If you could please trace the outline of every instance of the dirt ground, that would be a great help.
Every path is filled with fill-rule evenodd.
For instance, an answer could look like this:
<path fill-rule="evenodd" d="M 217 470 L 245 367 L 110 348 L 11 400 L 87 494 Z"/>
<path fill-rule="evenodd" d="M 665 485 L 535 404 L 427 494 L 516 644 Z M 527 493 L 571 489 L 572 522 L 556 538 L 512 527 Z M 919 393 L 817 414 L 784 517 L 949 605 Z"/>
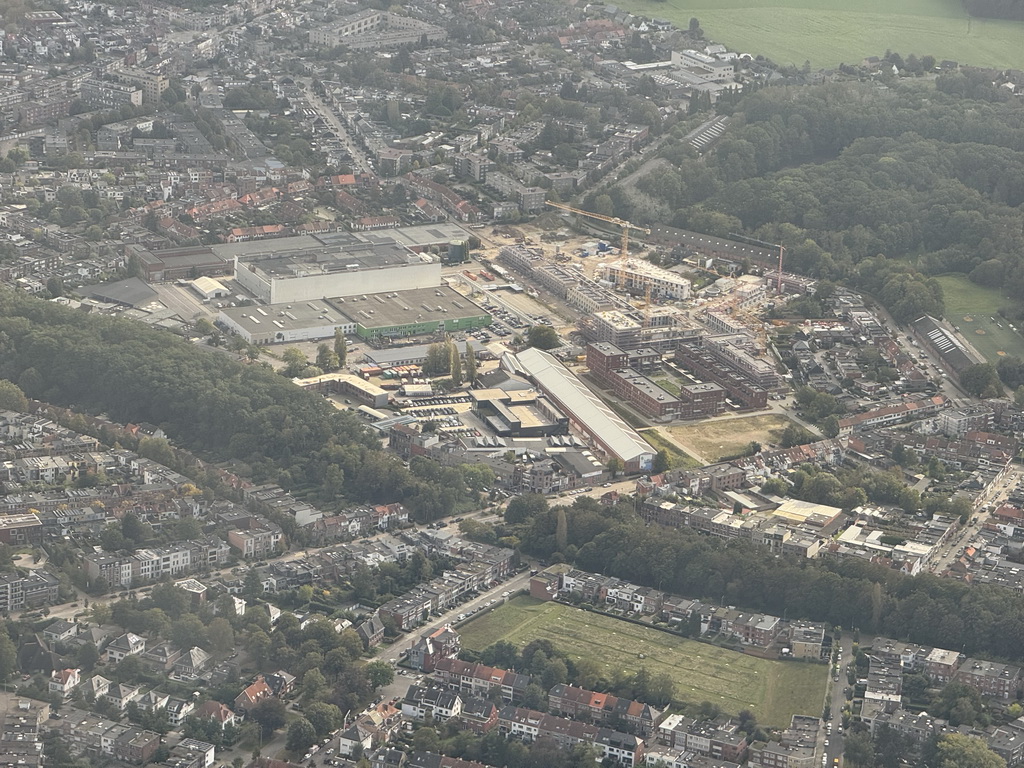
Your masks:
<path fill-rule="evenodd" d="M 717 461 L 723 457 L 738 454 L 753 440 L 766 446 L 778 442 L 784 429 L 793 422 L 783 416 L 772 414 L 763 414 L 743 418 L 717 419 L 690 425 L 668 427 L 668 430 L 680 445 L 690 447 L 699 455 L 710 461 Z"/>

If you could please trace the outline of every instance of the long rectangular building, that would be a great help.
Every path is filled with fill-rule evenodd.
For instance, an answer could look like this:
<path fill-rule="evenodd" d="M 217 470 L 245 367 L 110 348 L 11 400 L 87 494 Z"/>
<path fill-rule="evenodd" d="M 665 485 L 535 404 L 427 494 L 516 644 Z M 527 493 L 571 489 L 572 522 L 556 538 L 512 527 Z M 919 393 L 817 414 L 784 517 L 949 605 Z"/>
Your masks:
<path fill-rule="evenodd" d="M 269 304 L 294 303 L 329 297 L 346 297 L 378 292 L 383 288 L 396 291 L 439 286 L 441 282 L 441 260 L 426 253 L 417 253 L 406 245 L 390 240 L 366 242 L 346 232 L 214 246 L 213 250 L 221 256 L 234 259 L 235 279 L 261 301 Z"/>
<path fill-rule="evenodd" d="M 547 352 L 532 348 L 503 359 L 503 366 L 514 372 L 523 373 L 568 416 L 572 429 L 597 446 L 602 452 L 621 461 L 625 470 L 633 472 L 650 471 L 655 453 L 653 448 L 595 395 L 579 379 Z"/>

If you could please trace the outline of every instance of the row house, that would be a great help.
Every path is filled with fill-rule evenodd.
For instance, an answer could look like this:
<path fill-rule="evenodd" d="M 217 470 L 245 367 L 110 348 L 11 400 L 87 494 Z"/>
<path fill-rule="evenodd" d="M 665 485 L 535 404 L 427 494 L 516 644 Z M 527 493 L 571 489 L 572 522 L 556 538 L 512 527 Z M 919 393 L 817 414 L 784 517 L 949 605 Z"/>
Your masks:
<path fill-rule="evenodd" d="M 956 681 L 970 686 L 984 695 L 1004 700 L 1015 700 L 1022 689 L 1022 680 L 1021 669 L 1015 666 L 969 658 L 961 664 L 954 677 Z"/>
<path fill-rule="evenodd" d="M 239 528 L 228 531 L 227 538 L 228 544 L 246 558 L 252 559 L 266 558 L 276 554 L 283 545 L 283 531 L 277 524 L 262 519 L 250 518 L 246 528 Z"/>
<path fill-rule="evenodd" d="M 485 698 L 495 689 L 499 690 L 502 700 L 511 702 L 521 701 L 531 680 L 530 676 L 480 664 L 466 662 L 458 659 L 440 659 L 435 663 L 434 677 L 444 684 L 469 695 Z"/>
<path fill-rule="evenodd" d="M 561 748 L 567 750 L 579 743 L 594 747 L 601 758 L 616 764 L 632 768 L 642 762 L 645 742 L 637 736 L 528 709 L 508 706 L 498 712 L 498 725 L 502 734 L 527 742 L 533 742 L 543 738 L 550 738 Z"/>
<path fill-rule="evenodd" d="M 677 714 L 670 714 L 658 725 L 656 734 L 658 742 L 671 748 L 739 763 L 745 759 L 748 744 L 746 736 L 739 728 L 739 723 L 725 716 L 711 720 L 698 720 Z"/>
<path fill-rule="evenodd" d="M 646 737 L 652 733 L 660 713 L 649 705 L 642 702 L 617 697 L 610 694 L 595 692 L 565 684 L 557 684 L 549 692 L 549 709 L 558 714 L 639 734 Z"/>

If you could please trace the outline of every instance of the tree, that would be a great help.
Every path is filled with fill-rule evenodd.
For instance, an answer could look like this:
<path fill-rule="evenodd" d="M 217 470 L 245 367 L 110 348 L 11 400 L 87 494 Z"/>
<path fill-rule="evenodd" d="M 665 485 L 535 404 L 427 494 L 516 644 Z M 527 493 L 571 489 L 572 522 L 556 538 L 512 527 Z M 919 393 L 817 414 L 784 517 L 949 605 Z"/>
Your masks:
<path fill-rule="evenodd" d="M 346 365 L 347 359 L 347 340 L 341 329 L 337 328 L 334 335 L 334 351 L 338 360 L 338 367 L 343 369 Z"/>
<path fill-rule="evenodd" d="M 985 398 L 1000 397 L 1004 393 L 997 369 L 990 362 L 971 366 L 963 371 L 960 375 L 960 384 L 968 393 L 976 397 Z"/>
<path fill-rule="evenodd" d="M 322 739 L 338 728 L 342 723 L 342 714 L 336 705 L 323 702 L 316 702 L 304 708 L 305 716 L 313 726 L 318 739 Z"/>
<path fill-rule="evenodd" d="M 92 671 L 99 659 L 100 655 L 94 643 L 90 642 L 84 642 L 78 649 L 75 655 L 76 664 L 83 672 L 88 673 Z"/>
<path fill-rule="evenodd" d="M 663 449 L 657 452 L 652 463 L 652 474 L 659 474 L 668 471 L 671 466 L 669 453 Z"/>
<path fill-rule="evenodd" d="M 440 748 L 440 740 L 435 729 L 430 727 L 421 727 L 415 733 L 413 737 L 413 747 L 416 751 L 423 752 L 438 752 Z"/>
<path fill-rule="evenodd" d="M 364 668 L 370 683 L 375 689 L 390 685 L 394 679 L 394 668 L 387 661 L 375 661 L 367 664 Z"/>
<path fill-rule="evenodd" d="M 555 541 L 559 551 L 564 552 L 568 541 L 568 525 L 566 511 L 565 507 L 556 507 L 556 520 Z M 545 687 L 551 688 L 550 684 Z"/>
<path fill-rule="evenodd" d="M 286 364 L 282 372 L 286 376 L 290 378 L 294 378 L 300 375 L 303 370 L 309 365 L 307 358 L 298 348 L 290 347 L 282 353 L 282 361 Z"/>
<path fill-rule="evenodd" d="M 216 617 L 210 623 L 207 629 L 207 635 L 212 653 L 217 656 L 226 656 L 234 649 L 235 643 L 234 631 L 230 623 L 224 617 Z"/>
<path fill-rule="evenodd" d="M 299 717 L 290 724 L 287 732 L 286 749 L 294 754 L 298 754 L 303 753 L 316 741 L 317 735 L 314 727 L 309 720 L 304 717 Z"/>
<path fill-rule="evenodd" d="M 939 768 L 1006 768 L 1006 763 L 1001 757 L 986 746 L 985 742 L 977 738 L 960 734 L 949 734 L 940 739 L 938 745 Z"/>
<path fill-rule="evenodd" d="M 6 682 L 17 670 L 17 650 L 8 633 L 5 626 L 0 629 L 0 683 Z"/>
<path fill-rule="evenodd" d="M 463 383 L 461 359 L 458 349 L 454 342 L 448 343 L 448 351 L 450 362 L 450 374 L 453 386 L 458 387 Z"/>
<path fill-rule="evenodd" d="M 527 342 L 528 346 L 543 350 L 549 350 L 561 346 L 561 342 L 556 332 L 553 327 L 541 324 L 532 326 L 529 330 L 527 336 Z"/>
<path fill-rule="evenodd" d="M 340 359 L 336 352 L 326 343 L 322 343 L 318 347 L 316 362 L 316 366 L 327 372 L 337 371 L 340 367 Z"/>
<path fill-rule="evenodd" d="M 548 503 L 545 497 L 539 494 L 523 494 L 510 500 L 505 511 L 505 521 L 511 524 L 522 523 L 548 510 Z"/>
<path fill-rule="evenodd" d="M 250 712 L 253 719 L 262 727 L 265 738 L 269 737 L 272 732 L 284 726 L 286 719 L 286 705 L 278 698 L 268 698 L 256 705 Z"/>
<path fill-rule="evenodd" d="M 442 343 L 429 345 L 425 359 L 422 365 L 422 370 L 425 375 L 431 377 L 444 375 L 450 373 L 451 367 L 451 356 L 447 345 Z"/>
<path fill-rule="evenodd" d="M 255 570 L 249 570 L 244 577 L 242 595 L 246 600 L 253 601 L 259 598 L 264 592 L 264 587 L 259 575 Z"/>
<path fill-rule="evenodd" d="M 20 412 L 28 412 L 28 400 L 20 388 L 12 382 L 5 379 L 0 379 L 0 410 L 8 410 Z"/>
<path fill-rule="evenodd" d="M 612 477 L 615 478 L 619 472 L 623 471 L 624 466 L 621 460 L 615 456 L 609 458 L 607 464 L 607 468 Z"/>
<path fill-rule="evenodd" d="M 874 762 L 874 749 L 870 734 L 865 731 L 852 731 L 847 733 L 844 742 L 844 756 L 847 763 L 858 768 L 873 768 Z"/>
<path fill-rule="evenodd" d="M 464 357 L 465 355 L 465 381 L 471 385 L 475 382 L 477 371 L 476 358 L 470 343 L 467 339 L 465 346 Z"/>
<path fill-rule="evenodd" d="M 308 702 L 314 701 L 322 696 L 327 691 L 327 683 L 325 677 L 318 667 L 307 670 L 302 677 L 302 682 L 300 688 L 303 701 Z"/>

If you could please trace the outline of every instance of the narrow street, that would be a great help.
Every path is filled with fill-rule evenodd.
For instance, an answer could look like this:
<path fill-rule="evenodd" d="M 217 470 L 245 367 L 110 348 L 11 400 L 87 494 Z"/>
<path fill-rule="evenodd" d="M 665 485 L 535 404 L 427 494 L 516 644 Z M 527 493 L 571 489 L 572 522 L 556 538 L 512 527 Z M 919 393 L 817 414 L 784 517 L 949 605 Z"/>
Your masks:
<path fill-rule="evenodd" d="M 309 103 L 325 121 L 329 123 L 338 138 L 346 147 L 352 159 L 353 172 L 358 173 L 372 172 L 369 159 L 358 145 L 353 140 L 343 123 L 333 109 L 329 107 L 313 89 L 311 81 L 305 79 L 300 81 L 303 91 Z"/>

